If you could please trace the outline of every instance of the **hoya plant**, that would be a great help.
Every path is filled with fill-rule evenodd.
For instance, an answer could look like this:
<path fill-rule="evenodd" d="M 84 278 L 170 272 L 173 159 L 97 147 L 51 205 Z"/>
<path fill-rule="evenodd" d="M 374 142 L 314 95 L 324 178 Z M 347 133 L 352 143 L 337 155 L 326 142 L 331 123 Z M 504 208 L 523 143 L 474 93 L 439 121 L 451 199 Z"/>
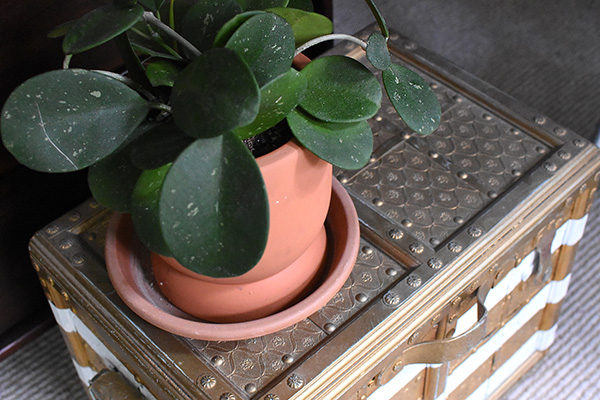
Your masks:
<path fill-rule="evenodd" d="M 381 29 L 365 42 L 349 35 L 332 35 L 332 21 L 314 12 L 310 0 L 116 0 L 56 29 L 50 35 L 61 38 L 65 57 L 63 68 L 33 77 L 17 88 L 2 107 L 1 132 L 4 145 L 19 162 L 37 171 L 66 172 L 89 168 L 89 187 L 96 200 L 115 211 L 130 213 L 139 238 L 150 250 L 173 257 L 190 270 L 210 276 L 225 277 L 240 275 L 252 268 L 262 256 L 268 233 L 268 206 L 264 183 L 250 146 L 253 140 L 269 142 L 269 133 L 282 126 L 315 155 L 343 169 L 356 169 L 366 165 L 372 151 L 373 136 L 367 120 L 377 114 L 384 93 L 377 77 L 362 63 L 344 56 L 329 56 L 315 59 L 299 71 L 293 59 L 306 49 L 325 40 L 351 40 L 361 45 L 373 66 L 381 71 L 384 90 L 401 118 L 415 132 L 426 135 L 436 129 L 440 120 L 440 107 L 428 84 L 416 73 L 392 62 L 387 46 L 388 30 L 372 0 L 366 0 Z M 111 40 L 115 40 L 127 70 L 125 74 L 69 68 L 70 58 Z"/>

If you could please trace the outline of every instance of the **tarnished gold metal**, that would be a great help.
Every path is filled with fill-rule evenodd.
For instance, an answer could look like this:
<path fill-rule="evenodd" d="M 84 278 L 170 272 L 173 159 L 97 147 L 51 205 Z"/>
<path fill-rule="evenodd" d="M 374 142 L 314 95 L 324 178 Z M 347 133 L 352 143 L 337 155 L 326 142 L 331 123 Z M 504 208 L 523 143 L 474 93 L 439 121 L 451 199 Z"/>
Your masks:
<path fill-rule="evenodd" d="M 549 282 L 562 281 L 569 274 L 576 246 L 563 245 L 552 253 L 551 245 L 557 228 L 568 221 L 584 217 L 600 180 L 600 155 L 596 147 L 546 117 L 540 116 L 394 32 L 389 41 L 395 60 L 420 73 L 429 82 L 441 104 L 443 116 L 439 130 L 427 137 L 413 136 L 385 99 L 380 112 L 371 122 L 375 140 L 372 162 L 358 171 L 333 170 L 355 202 L 361 225 L 362 238 L 355 268 L 343 288 L 323 309 L 296 325 L 267 336 L 236 342 L 208 342 L 178 337 L 145 323 L 118 298 L 109 280 L 103 260 L 104 237 L 110 212 L 91 200 L 39 231 L 31 241 L 31 255 L 50 302 L 87 329 L 65 335 L 77 362 L 101 372 L 104 361 L 85 335 L 109 349 L 116 367 L 131 384 L 156 399 L 308 399 L 365 399 L 412 364 L 431 363 L 400 389 L 397 398 L 434 398 L 445 390 L 447 376 L 497 331 Z M 483 362 L 482 367 L 446 398 L 463 400 L 537 330 L 554 327 L 560 306 L 548 305 L 503 348 Z M 486 291 L 497 286 L 533 251 L 535 255 L 534 273 L 489 309 L 483 308 Z M 476 304 L 475 324 L 460 335 L 455 335 L 460 319 Z M 330 54 L 346 54 L 362 60 L 363 51 L 353 45 L 334 48 Z M 522 373 L 543 355 L 538 351 L 526 361 L 518 373 Z M 492 397 L 498 397 L 517 376 L 511 376 Z M 360 34 L 367 38 L 373 27 Z"/>

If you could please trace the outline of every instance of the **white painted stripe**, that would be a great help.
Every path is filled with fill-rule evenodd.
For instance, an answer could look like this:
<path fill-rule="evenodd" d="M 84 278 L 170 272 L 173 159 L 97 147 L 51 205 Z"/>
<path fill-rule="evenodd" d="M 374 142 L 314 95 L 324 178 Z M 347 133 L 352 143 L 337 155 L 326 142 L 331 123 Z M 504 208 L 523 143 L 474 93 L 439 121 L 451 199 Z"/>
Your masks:
<path fill-rule="evenodd" d="M 514 335 L 533 317 L 551 301 L 555 302 L 559 299 L 557 294 L 565 295 L 570 281 L 570 275 L 561 281 L 552 281 L 543 288 L 509 321 L 495 334 L 473 354 L 457 367 L 448 377 L 444 396 L 447 396 L 455 390 L 487 360 L 496 352 Z"/>
<path fill-rule="evenodd" d="M 532 251 L 514 268 L 499 282 L 488 293 L 485 300 L 484 305 L 488 311 L 492 309 L 518 286 L 521 282 L 525 282 L 532 274 L 535 266 L 536 255 L 535 251 Z"/>
<path fill-rule="evenodd" d="M 575 220 L 571 219 L 564 223 L 557 231 L 553 240 L 551 248 L 551 253 L 554 253 L 561 245 L 565 245 L 572 246 L 578 243 L 583 236 L 588 217 L 587 213 L 585 216 L 579 219 Z"/>
<path fill-rule="evenodd" d="M 75 359 L 72 359 L 76 371 L 78 375 L 80 380 L 88 386 L 91 381 L 97 374 L 96 370 L 95 372 L 91 367 L 85 367 L 78 364 Z"/>
<path fill-rule="evenodd" d="M 477 304 L 475 304 L 466 312 L 462 316 L 457 319 L 456 327 L 453 336 L 454 337 L 458 336 L 466 332 L 478 322 Z"/>
<path fill-rule="evenodd" d="M 548 331 L 538 331 L 516 352 L 497 370 L 470 395 L 466 400 L 483 400 L 488 398 L 501 387 L 503 383 L 510 379 L 525 362 L 538 351 L 546 351 L 556 338 L 556 325 Z"/>
<path fill-rule="evenodd" d="M 73 314 L 70 309 L 61 309 L 57 307 L 51 302 L 49 301 L 50 308 L 58 325 L 66 332 L 70 332 L 71 333 L 76 331 L 71 315 Z"/>
<path fill-rule="evenodd" d="M 386 384 L 380 387 L 367 398 L 370 400 L 389 400 L 416 377 L 420 373 L 429 365 L 426 364 L 414 364 L 406 366 Z"/>

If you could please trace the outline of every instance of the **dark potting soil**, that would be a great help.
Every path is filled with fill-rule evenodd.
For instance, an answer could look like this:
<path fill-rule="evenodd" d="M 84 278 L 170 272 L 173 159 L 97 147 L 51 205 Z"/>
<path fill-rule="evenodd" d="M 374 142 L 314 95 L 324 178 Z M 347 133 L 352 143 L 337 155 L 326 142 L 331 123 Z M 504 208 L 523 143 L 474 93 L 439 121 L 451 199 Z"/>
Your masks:
<path fill-rule="evenodd" d="M 293 135 L 285 120 L 275 126 L 251 138 L 243 140 L 244 142 L 255 158 L 257 158 L 270 152 L 275 150 L 283 145 L 293 138 Z"/>

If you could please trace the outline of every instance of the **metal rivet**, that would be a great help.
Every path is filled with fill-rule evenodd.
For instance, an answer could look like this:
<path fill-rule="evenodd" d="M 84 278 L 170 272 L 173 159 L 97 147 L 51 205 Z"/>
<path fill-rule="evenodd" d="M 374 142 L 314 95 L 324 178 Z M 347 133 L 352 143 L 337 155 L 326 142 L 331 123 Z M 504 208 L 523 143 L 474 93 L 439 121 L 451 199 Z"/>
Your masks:
<path fill-rule="evenodd" d="M 566 129 L 561 127 L 558 127 L 554 129 L 554 133 L 558 136 L 563 136 L 567 133 Z"/>
<path fill-rule="evenodd" d="M 583 140 L 579 139 L 575 139 L 574 141 L 573 139 L 573 144 L 577 147 L 581 148 L 585 146 L 585 142 Z"/>
<path fill-rule="evenodd" d="M 379 198 L 375 198 L 374 200 L 373 198 L 373 204 L 377 206 L 382 206 L 384 204 L 383 200 Z"/>
<path fill-rule="evenodd" d="M 562 151 L 558 151 L 558 153 L 557 153 L 560 158 L 564 160 L 569 160 L 571 158 L 571 154 L 569 152 L 561 150 Z"/>
<path fill-rule="evenodd" d="M 430 151 L 429 154 L 430 157 L 434 159 L 437 159 L 439 157 L 439 153 L 438 153 L 434 151 Z"/>
<path fill-rule="evenodd" d="M 462 251 L 462 246 L 459 244 L 455 242 L 450 242 L 447 247 L 451 252 L 456 253 Z"/>
<path fill-rule="evenodd" d="M 402 231 L 396 228 L 395 228 L 388 230 L 388 236 L 392 239 L 397 240 L 401 239 L 404 235 Z"/>
<path fill-rule="evenodd" d="M 416 342 L 420 335 L 419 332 L 414 332 L 409 338 L 407 342 L 410 345 L 414 344 Z"/>
<path fill-rule="evenodd" d="M 487 194 L 488 197 L 493 199 L 497 197 L 498 195 L 498 193 L 494 191 L 489 191 Z"/>
<path fill-rule="evenodd" d="M 206 389 L 210 389 L 212 388 L 216 385 L 217 381 L 215 377 L 211 375 L 207 375 L 200 377 L 198 380 L 199 385 L 204 388 Z"/>
<path fill-rule="evenodd" d="M 398 273 L 398 271 L 396 269 L 392 268 L 387 268 L 386 271 L 385 271 L 388 276 L 393 277 L 397 275 Z"/>
<path fill-rule="evenodd" d="M 511 130 L 510 128 L 510 133 L 516 136 L 520 135 L 521 133 L 520 131 L 514 128 L 512 128 Z"/>
<path fill-rule="evenodd" d="M 368 296 L 367 295 L 363 293 L 360 293 L 355 296 L 356 300 L 362 303 L 366 302 L 368 300 Z"/>
<path fill-rule="evenodd" d="M 462 301 L 462 298 L 458 297 L 456 298 L 451 302 L 451 306 L 456 308 L 457 307 L 459 306 Z"/>
<path fill-rule="evenodd" d="M 594 178 L 594 179 L 596 182 L 600 181 L 600 171 L 598 172 L 597 172 Z"/>
<path fill-rule="evenodd" d="M 480 237 L 482 234 L 483 233 L 481 228 L 476 227 L 469 227 L 467 231 L 468 234 L 473 237 Z"/>
<path fill-rule="evenodd" d="M 389 292 L 384 295 L 383 299 L 384 303 L 390 306 L 396 306 L 400 304 L 400 297 L 397 293 Z"/>
<path fill-rule="evenodd" d="M 300 389 L 304 384 L 304 380 L 303 378 L 296 374 L 292 374 L 287 380 L 287 384 L 290 388 L 295 389 Z"/>
<path fill-rule="evenodd" d="M 220 366 L 224 364 L 225 360 L 223 356 L 213 356 L 211 360 L 212 364 L 216 366 Z"/>
<path fill-rule="evenodd" d="M 80 253 L 76 254 L 75 254 L 72 259 L 72 262 L 77 265 L 82 265 L 85 263 L 86 259 L 86 257 L 82 254 L 78 254 Z"/>
<path fill-rule="evenodd" d="M 234 394 L 230 393 L 223 393 L 220 397 L 219 399 L 222 400 L 236 400 L 236 396 Z"/>
<path fill-rule="evenodd" d="M 413 243 L 409 246 L 409 250 L 414 253 L 419 254 L 423 253 L 424 251 L 424 246 L 420 243 Z"/>
<path fill-rule="evenodd" d="M 330 323 L 326 323 L 324 326 L 325 331 L 329 333 L 331 333 L 335 331 L 336 330 L 336 326 L 334 324 Z"/>
<path fill-rule="evenodd" d="M 412 221 L 409 219 L 405 219 L 401 221 L 401 223 L 404 227 L 409 228 L 413 225 Z"/>
<path fill-rule="evenodd" d="M 294 358 L 293 355 L 289 354 L 287 354 L 282 357 L 282 361 L 286 364 L 290 364 L 294 362 Z"/>
<path fill-rule="evenodd" d="M 414 288 L 418 287 L 422 284 L 422 280 L 421 278 L 417 276 L 412 275 L 408 277 L 406 282 L 409 286 Z"/>
<path fill-rule="evenodd" d="M 416 43 L 412 42 L 413 41 L 409 41 L 405 43 L 404 44 L 404 48 L 407 50 L 415 50 L 417 47 Z"/>
<path fill-rule="evenodd" d="M 511 172 L 511 173 L 513 176 L 517 176 L 517 177 L 522 175 L 522 174 L 521 170 L 517 169 L 513 169 Z"/>
<path fill-rule="evenodd" d="M 537 153 L 541 154 L 545 154 L 547 151 L 547 149 L 546 148 L 541 146 L 537 146 L 535 149 Z"/>
<path fill-rule="evenodd" d="M 80 220 L 81 216 L 78 212 L 76 212 L 69 215 L 68 219 L 72 222 L 76 222 Z"/>
<path fill-rule="evenodd" d="M 552 162 L 548 161 L 547 161 L 543 163 L 542 166 L 546 171 L 551 172 L 555 172 L 558 168 L 556 164 Z"/>
<path fill-rule="evenodd" d="M 373 249 L 369 246 L 365 246 L 360 250 L 366 255 L 371 255 L 373 253 Z"/>
<path fill-rule="evenodd" d="M 427 264 L 430 268 L 435 269 L 439 269 L 443 266 L 443 262 L 438 258 L 432 258 L 427 261 Z"/>
<path fill-rule="evenodd" d="M 402 369 L 403 365 L 403 362 L 401 361 L 397 361 L 393 366 L 393 371 L 397 371 L 401 369 Z"/>
<path fill-rule="evenodd" d="M 588 187 L 587 188 L 587 184 L 583 184 L 579 189 L 579 193 L 582 194 L 586 191 Z"/>
<path fill-rule="evenodd" d="M 338 179 L 340 183 L 344 184 L 348 183 L 348 179 L 347 177 L 343 175 L 340 175 L 336 178 Z"/>
<path fill-rule="evenodd" d="M 274 394 L 269 394 L 264 397 L 264 400 L 280 400 L 280 397 L 278 395 Z"/>
<path fill-rule="evenodd" d="M 458 224 L 463 224 L 464 222 L 464 218 L 460 217 L 461 216 L 457 216 L 454 218 L 454 222 Z"/>
<path fill-rule="evenodd" d="M 483 114 L 483 116 L 482 116 L 484 120 L 489 121 L 493 119 L 493 117 L 489 114 L 485 113 L 487 114 Z"/>
<path fill-rule="evenodd" d="M 546 123 L 546 118 L 543 116 L 537 116 L 534 118 L 534 122 L 539 125 L 542 125 Z"/>
<path fill-rule="evenodd" d="M 431 237 L 429 240 L 430 244 L 433 244 L 431 245 L 436 246 L 440 244 L 440 239 L 439 239 L 435 237 Z"/>
<path fill-rule="evenodd" d="M 461 179 L 467 179 L 468 175 L 467 173 L 463 171 L 459 171 L 457 174 L 457 176 Z"/>
<path fill-rule="evenodd" d="M 54 234 L 58 233 L 59 229 L 60 228 L 56 225 L 51 225 L 46 228 L 45 232 L 50 235 L 54 235 Z"/>
<path fill-rule="evenodd" d="M 255 393 L 257 390 L 257 386 L 253 383 L 248 383 L 244 388 L 247 393 Z"/>
<path fill-rule="evenodd" d="M 73 243 L 72 240 L 68 239 L 64 239 L 59 243 L 59 247 L 63 250 L 66 250 L 72 247 Z"/>
<path fill-rule="evenodd" d="M 459 103 L 463 101 L 463 98 L 457 95 L 455 95 L 451 98 L 456 102 Z"/>

